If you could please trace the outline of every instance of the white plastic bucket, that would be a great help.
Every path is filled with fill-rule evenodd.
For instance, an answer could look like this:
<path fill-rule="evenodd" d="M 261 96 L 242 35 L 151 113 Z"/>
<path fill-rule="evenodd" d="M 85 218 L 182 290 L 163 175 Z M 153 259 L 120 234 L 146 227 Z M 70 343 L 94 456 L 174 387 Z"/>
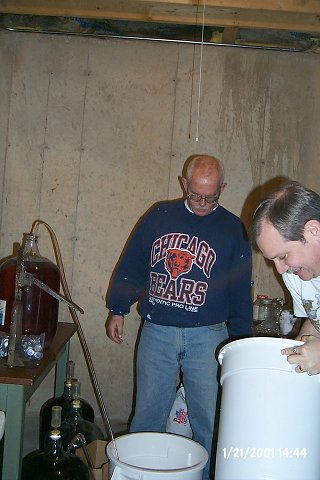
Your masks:
<path fill-rule="evenodd" d="M 181 436 L 165 433 L 142 432 L 125 435 L 115 439 L 116 447 L 119 459 L 116 457 L 113 442 L 108 443 L 106 451 L 107 456 L 110 460 L 110 476 L 112 480 L 128 479 L 151 480 L 159 479 L 172 480 L 176 480 L 180 479 L 187 480 L 202 480 L 202 472 L 208 460 L 208 454 L 205 448 L 192 440 Z"/>
<path fill-rule="evenodd" d="M 218 359 L 222 366 L 221 371 L 222 397 L 216 461 L 216 480 L 320 480 L 320 392 L 319 375 L 310 376 L 306 373 L 295 373 L 295 365 L 288 364 L 286 356 L 280 354 L 282 348 L 295 346 L 303 342 L 279 338 L 254 337 L 232 342 L 221 349 Z"/>

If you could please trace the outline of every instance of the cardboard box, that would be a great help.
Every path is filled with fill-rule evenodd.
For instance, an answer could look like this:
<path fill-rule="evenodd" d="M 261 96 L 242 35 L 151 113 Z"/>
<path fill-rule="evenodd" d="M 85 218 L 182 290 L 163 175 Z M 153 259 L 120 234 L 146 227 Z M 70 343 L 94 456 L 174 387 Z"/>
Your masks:
<path fill-rule="evenodd" d="M 85 463 L 89 465 L 91 475 L 89 480 L 109 480 L 109 461 L 106 455 L 106 446 L 108 442 L 101 440 L 96 440 L 83 447 L 76 450 L 76 455 L 80 457 Z M 86 458 L 88 454 L 89 459 Z"/>

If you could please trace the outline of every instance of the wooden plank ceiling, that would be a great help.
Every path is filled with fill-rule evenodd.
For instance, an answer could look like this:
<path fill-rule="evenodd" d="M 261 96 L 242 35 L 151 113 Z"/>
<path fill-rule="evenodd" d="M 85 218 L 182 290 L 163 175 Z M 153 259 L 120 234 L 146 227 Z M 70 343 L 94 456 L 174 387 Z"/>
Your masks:
<path fill-rule="evenodd" d="M 234 27 L 261 29 L 271 29 L 320 34 L 320 0 L 197 0 L 70 0 L 0 0 L 0 13 L 52 16 L 62 16 L 120 20 L 194 25 L 202 21 L 202 10 L 205 6 L 205 24 L 211 26 Z"/>
<path fill-rule="evenodd" d="M 320 43 L 320 0 L 0 0 L 0 17 L 11 15 L 28 16 L 87 18 L 97 21 L 116 21 L 136 23 L 142 22 L 146 25 L 157 24 L 171 26 L 201 26 L 204 20 L 204 26 L 221 28 L 223 32 L 223 43 L 236 39 L 238 30 L 243 29 L 258 31 L 266 30 L 276 32 L 294 32 L 317 38 L 317 42 Z"/>

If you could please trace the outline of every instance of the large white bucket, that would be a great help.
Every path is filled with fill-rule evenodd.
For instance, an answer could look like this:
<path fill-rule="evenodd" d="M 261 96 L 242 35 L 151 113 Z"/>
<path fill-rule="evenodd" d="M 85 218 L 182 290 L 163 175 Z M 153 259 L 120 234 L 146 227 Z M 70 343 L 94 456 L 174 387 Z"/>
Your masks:
<path fill-rule="evenodd" d="M 150 480 L 160 479 L 171 480 L 202 480 L 202 472 L 208 460 L 208 454 L 205 448 L 190 439 L 181 436 L 165 433 L 142 432 L 125 435 L 115 439 L 116 447 L 119 459 L 116 457 L 113 442 L 108 443 L 106 451 L 111 464 L 110 473 L 111 480 L 129 479 Z"/>
<path fill-rule="evenodd" d="M 319 375 L 313 376 L 294 372 L 295 365 L 290 365 L 280 351 L 283 348 L 303 343 L 292 340 L 276 338 L 254 337 L 235 341 L 223 347 L 219 354 L 219 362 L 222 366 L 221 375 L 222 393 L 216 464 L 216 480 L 320 480 L 320 392 Z"/>

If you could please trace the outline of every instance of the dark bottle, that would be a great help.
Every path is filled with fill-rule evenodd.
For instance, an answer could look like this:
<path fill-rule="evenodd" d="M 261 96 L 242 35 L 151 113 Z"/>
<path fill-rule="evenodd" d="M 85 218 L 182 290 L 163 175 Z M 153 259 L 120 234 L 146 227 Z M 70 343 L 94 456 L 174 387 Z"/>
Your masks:
<path fill-rule="evenodd" d="M 54 338 L 57 329 L 59 301 L 33 283 L 22 287 L 22 335 L 39 335 L 45 332 L 45 337 L 44 348 L 48 347 Z M 22 252 L 23 263 L 27 272 L 33 275 L 57 292 L 60 290 L 60 273 L 58 268 L 54 263 L 40 255 L 37 242 L 37 236 L 30 233 L 23 233 L 23 240 L 21 248 Z M 1 321 L 0 330 L 9 333 L 13 301 L 15 296 L 16 273 L 17 257 L 11 257 L 0 264 L 0 309 L 2 313 L 0 317 Z"/>
<path fill-rule="evenodd" d="M 21 480 L 90 480 L 88 467 L 82 461 L 82 460 L 74 455 L 65 452 L 63 448 L 59 426 L 61 422 L 59 418 L 59 410 L 62 407 L 53 408 L 52 421 L 53 427 L 48 438 L 46 449 L 44 452 L 32 452 L 23 459 L 22 468 Z"/>
<path fill-rule="evenodd" d="M 83 418 L 82 409 L 82 403 L 80 399 L 80 386 L 79 382 L 74 382 L 72 386 L 72 392 L 73 399 L 67 412 L 65 420 L 61 424 L 61 434 L 63 447 L 66 449 L 69 444 L 71 443 L 73 438 L 79 433 L 83 435 L 87 444 L 88 444 L 95 440 L 104 440 L 104 436 L 100 428 L 95 424 Z"/>
<path fill-rule="evenodd" d="M 50 398 L 43 404 L 40 411 L 39 426 L 39 450 L 44 451 L 45 439 L 50 429 L 51 423 L 51 412 L 54 405 L 62 406 L 61 417 L 62 421 L 65 419 L 67 412 L 71 405 L 72 401 L 72 385 L 77 380 L 74 376 L 74 371 L 75 365 L 73 361 L 68 361 L 66 365 L 66 379 L 64 385 L 64 390 L 62 395 L 56 398 Z M 90 404 L 85 400 L 81 398 L 83 420 L 84 419 L 94 423 L 94 410 Z"/>

